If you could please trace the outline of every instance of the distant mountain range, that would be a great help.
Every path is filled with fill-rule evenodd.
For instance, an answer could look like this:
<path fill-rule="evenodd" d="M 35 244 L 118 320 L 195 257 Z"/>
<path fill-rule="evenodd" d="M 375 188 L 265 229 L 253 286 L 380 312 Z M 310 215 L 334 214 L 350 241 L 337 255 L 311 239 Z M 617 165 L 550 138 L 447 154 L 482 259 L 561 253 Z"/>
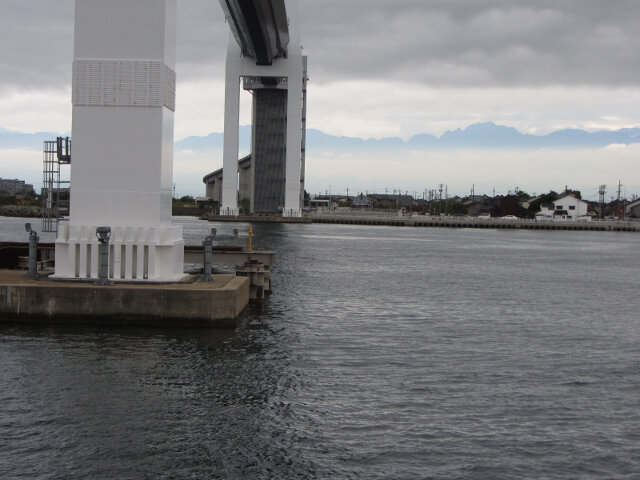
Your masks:
<path fill-rule="evenodd" d="M 524 134 L 512 127 L 497 125 L 491 122 L 470 125 L 464 129 L 448 131 L 440 136 L 428 134 L 418 134 L 406 141 L 397 137 L 378 139 L 365 139 L 332 135 L 313 129 L 307 130 L 307 152 L 340 152 L 400 150 L 432 150 L 462 148 L 489 149 L 585 148 L 600 148 L 613 144 L 627 144 L 640 143 L 640 127 L 608 131 L 589 132 L 577 129 L 560 130 L 544 135 Z M 0 129 L 0 149 L 23 148 L 41 149 L 43 140 L 52 140 L 61 134 L 49 132 L 40 132 L 31 134 Z M 223 148 L 223 133 L 212 133 L 206 136 L 187 137 L 175 143 L 176 150 L 190 150 L 194 151 L 219 150 Z M 249 151 L 251 135 L 251 128 L 243 125 L 240 129 L 240 151 Z"/>
<path fill-rule="evenodd" d="M 544 135 L 524 134 L 512 127 L 497 125 L 491 122 L 470 125 L 466 128 L 449 131 L 438 137 L 430 134 L 418 134 L 406 141 L 397 137 L 378 139 L 365 139 L 332 135 L 313 129 L 307 130 L 307 152 L 341 152 L 395 150 L 431 150 L 461 148 L 494 149 L 578 148 L 601 148 L 611 144 L 625 144 L 640 143 L 640 128 L 621 129 L 616 131 L 607 131 L 589 132 L 577 129 L 560 130 Z M 223 133 L 213 133 L 203 137 L 189 137 L 175 143 L 177 150 L 211 150 L 223 148 Z M 240 128 L 240 150 L 249 150 L 251 134 L 250 126 Z"/>
<path fill-rule="evenodd" d="M 52 132 L 39 132 L 31 134 L 15 131 L 10 131 L 0 127 L 0 149 L 27 148 L 42 150 L 43 142 L 47 140 L 55 140 L 57 136 L 70 136 L 70 133 L 63 134 Z"/>

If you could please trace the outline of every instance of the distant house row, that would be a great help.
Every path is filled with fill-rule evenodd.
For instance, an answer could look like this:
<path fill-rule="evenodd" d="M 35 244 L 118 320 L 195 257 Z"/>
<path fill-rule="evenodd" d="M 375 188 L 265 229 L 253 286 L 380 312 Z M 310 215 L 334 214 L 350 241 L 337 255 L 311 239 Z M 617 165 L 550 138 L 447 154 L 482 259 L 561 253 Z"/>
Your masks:
<path fill-rule="evenodd" d="M 581 199 L 580 191 L 567 190 L 560 194 L 551 193 L 535 197 L 531 197 L 521 192 L 517 195 L 490 197 L 486 195 L 474 195 L 463 198 L 456 197 L 445 199 L 434 198 L 428 199 L 415 198 L 410 195 L 394 194 L 359 194 L 355 196 L 340 196 L 318 195 L 311 198 L 308 207 L 334 210 L 347 208 L 361 210 L 371 209 L 384 210 L 402 210 L 406 212 L 415 212 L 432 215 L 457 215 L 493 217 L 513 216 L 521 218 L 532 218 L 543 221 L 573 221 L 604 217 L 626 218 L 640 218 L 640 200 L 629 201 L 623 200 L 601 205 L 596 202 L 589 202 Z"/>
<path fill-rule="evenodd" d="M 311 198 L 309 206 L 314 207 L 325 207 L 340 208 L 348 207 L 358 209 L 391 209 L 396 210 L 403 209 L 407 211 L 415 211 L 425 206 L 429 203 L 424 200 L 415 198 L 407 194 L 361 194 L 354 196 L 324 196 L 320 195 Z"/>

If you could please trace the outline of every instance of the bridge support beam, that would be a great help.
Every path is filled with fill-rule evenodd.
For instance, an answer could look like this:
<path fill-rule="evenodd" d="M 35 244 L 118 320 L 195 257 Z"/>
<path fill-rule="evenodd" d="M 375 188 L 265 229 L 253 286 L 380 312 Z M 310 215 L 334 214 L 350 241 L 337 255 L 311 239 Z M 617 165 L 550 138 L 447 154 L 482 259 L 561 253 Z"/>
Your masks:
<path fill-rule="evenodd" d="M 220 210 L 220 215 L 234 216 L 238 215 L 238 177 L 239 133 L 239 117 L 240 85 L 242 73 L 242 60 L 239 47 L 234 49 L 235 41 L 230 39 L 226 63 L 225 104 L 224 131 L 223 156 L 222 203 Z"/>
<path fill-rule="evenodd" d="M 222 197 L 221 215 L 238 215 L 238 161 L 239 105 L 240 83 L 243 77 L 270 77 L 287 79 L 287 116 L 284 202 L 282 206 L 282 215 L 286 217 L 300 217 L 302 210 L 303 186 L 301 181 L 304 177 L 302 156 L 303 100 L 303 85 L 306 73 L 301 50 L 297 6 L 295 0 L 289 0 L 287 4 L 287 13 L 289 17 L 289 29 L 290 38 L 287 58 L 276 58 L 271 65 L 257 65 L 255 59 L 243 56 L 242 52 L 233 35 L 230 35 L 226 64 L 225 112 Z"/>

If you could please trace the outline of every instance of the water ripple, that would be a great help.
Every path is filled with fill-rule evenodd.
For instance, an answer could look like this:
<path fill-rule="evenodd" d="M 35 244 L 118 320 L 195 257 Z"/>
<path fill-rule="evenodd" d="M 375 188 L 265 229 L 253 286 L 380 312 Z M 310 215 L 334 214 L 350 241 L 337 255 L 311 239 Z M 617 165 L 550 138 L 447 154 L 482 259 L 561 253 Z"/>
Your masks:
<path fill-rule="evenodd" d="M 638 478 L 640 369 L 637 288 L 638 257 L 626 253 L 637 248 L 637 238 L 600 232 L 511 232 L 313 225 L 255 225 L 256 246 L 277 250 L 278 263 L 273 272 L 274 293 L 265 305 L 251 307 L 241 326 L 233 331 L 177 330 L 89 327 L 0 326 L 0 478 L 23 479 L 91 478 L 350 479 L 479 479 L 544 478 L 563 479 Z M 230 230 L 234 226 L 180 219 L 192 244 L 214 226 Z"/>

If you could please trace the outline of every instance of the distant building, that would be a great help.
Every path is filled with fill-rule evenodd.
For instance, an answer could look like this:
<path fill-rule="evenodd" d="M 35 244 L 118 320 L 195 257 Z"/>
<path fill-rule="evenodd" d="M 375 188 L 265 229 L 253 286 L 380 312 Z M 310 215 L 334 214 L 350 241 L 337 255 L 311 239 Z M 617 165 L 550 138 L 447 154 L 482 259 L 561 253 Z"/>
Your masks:
<path fill-rule="evenodd" d="M 475 217 L 480 216 L 491 216 L 491 214 L 497 215 L 497 209 L 496 202 L 490 197 L 486 195 L 473 195 L 462 201 L 462 204 L 467 211 L 467 215 Z"/>
<path fill-rule="evenodd" d="M 362 209 L 368 209 L 372 208 L 372 201 L 366 196 L 364 196 L 361 192 L 359 195 L 354 198 L 352 202 L 352 206 L 353 208 Z"/>
<path fill-rule="evenodd" d="M 553 202 L 548 202 L 540 204 L 540 210 L 535 215 L 536 220 L 553 220 L 555 211 L 555 207 Z"/>
<path fill-rule="evenodd" d="M 378 208 L 387 209 L 391 208 L 398 209 L 404 208 L 408 210 L 412 207 L 414 200 L 411 195 L 393 194 L 370 194 L 366 197 L 371 201 L 374 208 Z"/>
<path fill-rule="evenodd" d="M 25 195 L 31 193 L 35 193 L 34 190 L 33 185 L 24 183 L 26 181 L 15 179 L 4 179 L 0 178 L 0 192 L 2 192 L 11 195 Z"/>
<path fill-rule="evenodd" d="M 336 205 L 340 207 L 350 207 L 352 202 L 352 198 L 348 196 L 336 196 L 331 198 L 332 202 L 331 203 Z"/>
<path fill-rule="evenodd" d="M 625 216 L 631 218 L 640 218 L 640 199 L 639 199 L 627 204 L 625 208 Z"/>
<path fill-rule="evenodd" d="M 490 197 L 485 194 L 481 195 L 471 195 L 466 199 L 469 201 L 476 203 L 486 203 L 490 201 L 492 197 Z"/>
<path fill-rule="evenodd" d="M 523 209 L 528 210 L 531 205 L 537 201 L 538 201 L 543 197 L 540 195 L 538 196 L 529 198 L 525 200 L 520 201 L 520 204 Z"/>
<path fill-rule="evenodd" d="M 330 199 L 329 198 L 319 197 L 312 197 L 309 201 L 309 207 L 314 208 L 328 208 L 331 203 Z"/>
<path fill-rule="evenodd" d="M 513 195 L 506 195 L 508 196 L 499 197 L 498 202 L 497 216 L 501 217 L 509 215 L 517 216 L 518 217 L 522 217 L 524 213 L 517 196 Z"/>
<path fill-rule="evenodd" d="M 588 214 L 588 202 L 584 201 L 570 193 L 564 193 L 553 202 L 541 204 L 541 210 L 536 213 L 536 219 L 541 220 L 566 220 L 575 221 L 579 219 L 583 219 L 590 218 Z"/>

